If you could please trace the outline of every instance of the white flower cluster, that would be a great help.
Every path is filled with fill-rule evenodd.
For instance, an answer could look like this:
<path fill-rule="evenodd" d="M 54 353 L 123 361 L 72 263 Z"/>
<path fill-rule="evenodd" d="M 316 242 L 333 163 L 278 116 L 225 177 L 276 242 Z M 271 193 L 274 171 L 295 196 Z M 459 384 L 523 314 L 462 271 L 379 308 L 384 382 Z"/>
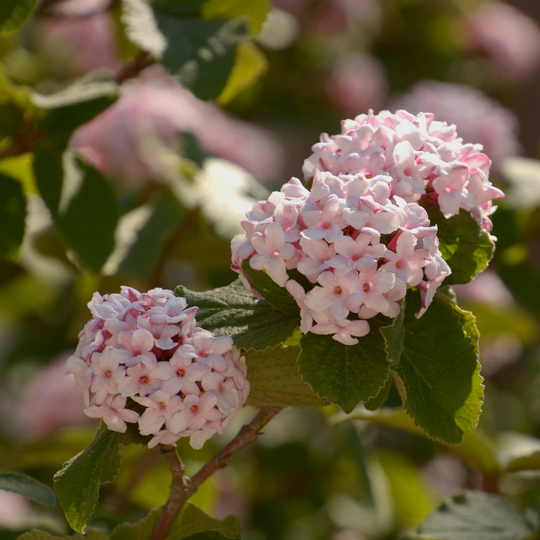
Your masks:
<path fill-rule="evenodd" d="M 250 268 L 266 271 L 277 284 L 288 289 L 301 309 L 301 331 L 332 335 L 335 340 L 351 346 L 370 331 L 367 320 L 380 313 L 391 318 L 397 317 L 408 285 L 420 288 L 423 306 L 416 316 L 421 316 L 430 304 L 437 288 L 451 271 L 438 249 L 437 227 L 431 224 L 426 210 L 420 204 L 438 204 L 447 219 L 465 208 L 489 231 L 492 198 L 504 196 L 486 180 L 490 162 L 477 145 L 464 145 L 456 136 L 455 127 L 433 120 L 433 115 L 421 114 L 414 116 L 402 110 L 394 114 L 385 111 L 376 116 L 371 112 L 343 122 L 341 136 L 322 136 L 322 141 L 313 147 L 314 153 L 304 164 L 304 175 L 314 178 L 310 191 L 294 177 L 266 201 L 256 203 L 242 225 L 247 234 L 237 236 L 232 240 L 233 262 L 232 267 L 251 291 L 250 286 L 242 272 L 242 262 L 249 259 Z M 287 270 L 297 269 L 311 284 L 306 288 L 290 277 Z"/>
<path fill-rule="evenodd" d="M 96 292 L 88 305 L 93 316 L 79 335 L 79 343 L 74 355 L 67 360 L 67 371 L 73 374 L 86 406 L 85 415 L 95 418 L 102 418 L 111 431 L 126 432 L 126 422 L 138 423 L 141 435 L 154 435 L 148 445 L 151 449 L 159 443 L 170 444 L 183 437 L 190 437 L 191 447 L 198 449 L 217 432 L 221 434 L 236 412 L 246 400 L 250 389 L 245 361 L 229 336 L 214 337 L 212 333 L 197 326 L 195 318 L 198 307 L 188 307 L 185 298 L 175 297 L 174 292 L 157 288 L 142 294 L 132 288 L 122 287 L 121 293 L 102 296 Z M 128 397 L 146 408 L 142 415 L 126 407 Z"/>

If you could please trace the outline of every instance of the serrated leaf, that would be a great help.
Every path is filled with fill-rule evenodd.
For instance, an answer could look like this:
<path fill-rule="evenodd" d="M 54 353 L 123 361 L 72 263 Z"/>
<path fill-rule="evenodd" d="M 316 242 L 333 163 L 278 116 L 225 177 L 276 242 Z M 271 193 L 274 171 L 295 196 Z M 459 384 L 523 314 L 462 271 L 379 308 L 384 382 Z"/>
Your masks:
<path fill-rule="evenodd" d="M 236 538 L 239 532 L 239 524 L 237 518 L 231 515 L 222 520 L 217 520 L 210 517 L 191 503 L 187 503 L 183 508 L 180 514 L 176 519 L 164 540 L 180 540 L 195 534 L 206 531 L 217 531 L 222 534 L 224 538 Z M 149 540 L 159 518 L 162 509 L 158 508 L 152 512 L 144 519 L 134 524 L 123 524 L 116 527 L 111 536 L 110 540 Z"/>
<path fill-rule="evenodd" d="M 176 77 L 182 85 L 188 88 L 198 97 L 204 100 L 217 98 L 221 94 L 234 67 L 237 45 L 249 37 L 246 20 L 240 19 L 203 19 L 192 17 L 177 17 L 169 13 L 166 14 L 155 10 L 155 16 L 159 30 L 165 37 L 167 41 L 167 46 L 161 58 L 162 63 L 172 75 Z"/>
<path fill-rule="evenodd" d="M 17 493 L 44 505 L 45 506 L 52 509 L 56 501 L 56 497 L 53 490 L 35 479 L 28 476 L 14 473 L 0 473 L 0 489 Z"/>
<path fill-rule="evenodd" d="M 23 191 L 22 185 L 16 180 L 10 177 L 0 173 L 0 193 L 3 195 L 0 199 L 0 256 L 15 256 L 22 242 L 25 230 L 26 208 L 26 200 Z"/>
<path fill-rule="evenodd" d="M 248 375 L 247 377 L 251 385 L 250 393 L 246 404 L 261 408 L 272 405 L 283 407 L 291 406 L 299 408 L 323 406 L 328 405 L 327 401 L 316 396 L 308 384 L 302 381 L 296 361 L 299 353 L 299 347 L 283 347 L 279 346 L 272 349 L 267 349 L 263 352 L 257 351 L 247 351 L 246 356 Z"/>
<path fill-rule="evenodd" d="M 459 214 L 446 219 L 437 207 L 429 211 L 430 222 L 438 226 L 439 247 L 443 257 L 452 269 L 452 274 L 445 279 L 445 285 L 460 284 L 468 283 L 480 272 L 486 268 L 494 253 L 495 246 L 488 233 L 482 229 L 466 210 L 461 209 Z"/>
<path fill-rule="evenodd" d="M 148 280 L 162 253 L 167 241 L 178 226 L 179 220 L 183 214 L 183 210 L 177 199 L 171 193 L 164 191 L 147 206 L 138 208 L 131 213 L 131 218 L 135 213 L 136 221 L 130 219 L 130 214 L 124 216 L 119 223 L 115 251 L 111 257 L 117 259 L 111 263 L 115 270 L 108 273 L 121 273 Z M 112 262 L 108 260 L 107 266 Z"/>
<path fill-rule="evenodd" d="M 228 79 L 225 87 L 217 99 L 217 103 L 223 107 L 243 91 L 251 87 L 268 69 L 268 62 L 266 57 L 256 45 L 249 41 L 244 41 L 239 44 L 237 49 L 234 67 Z"/>
<path fill-rule="evenodd" d="M 493 442 L 481 431 L 477 427 L 474 431 L 465 433 L 461 445 L 447 445 L 441 442 L 437 442 L 460 457 L 464 461 L 488 474 L 501 472 L 501 464 L 499 460 L 499 453 Z M 383 408 L 373 412 L 359 407 L 347 416 L 340 412 L 330 419 L 330 423 L 339 423 L 357 419 L 372 422 L 376 424 L 406 431 L 420 437 L 430 439 L 424 431 L 415 425 L 412 419 L 402 408 L 388 409 Z"/>
<path fill-rule="evenodd" d="M 462 494 L 454 496 L 433 513 L 427 519 L 419 528 L 420 533 L 436 540 L 524 540 L 530 537 L 532 529 L 523 517 L 498 496 L 486 493 L 473 491 L 467 491 Z"/>
<path fill-rule="evenodd" d="M 266 271 L 261 271 L 253 270 L 250 265 L 249 260 L 245 260 L 242 264 L 242 271 L 255 290 L 273 306 L 277 309 L 292 316 L 300 316 L 300 309 L 293 296 L 288 292 L 286 288 L 280 286 L 272 280 Z"/>
<path fill-rule="evenodd" d="M 374 411 L 378 409 L 384 405 L 389 395 L 393 385 L 393 381 L 391 376 L 387 381 L 385 385 L 379 392 L 375 397 L 369 399 L 365 404 L 366 409 L 370 411 Z"/>
<path fill-rule="evenodd" d="M 137 424 L 129 424 L 125 433 L 114 432 L 109 430 L 106 425 L 102 423 L 92 444 L 79 454 L 66 463 L 62 469 L 54 475 L 54 485 L 59 500 L 69 524 L 76 532 L 83 532 L 86 523 L 93 512 L 99 497 L 99 489 L 102 484 L 113 481 L 118 473 L 121 463 L 121 448 L 130 444 L 147 444 L 150 437 L 144 437 L 140 435 Z"/>
<path fill-rule="evenodd" d="M 410 290 L 406 297 L 405 328 L 406 333 L 404 347 L 399 364 L 392 367 L 398 389 L 401 393 L 405 408 L 417 425 L 424 429 L 429 436 L 447 443 L 460 443 L 464 432 L 470 431 L 476 426 L 481 409 L 483 397 L 483 389 L 478 360 L 478 335 L 472 314 L 462 311 L 443 295 L 437 295 L 428 310 L 420 319 L 416 319 L 415 314 L 421 306 L 420 294 Z"/>
<path fill-rule="evenodd" d="M 189 305 L 199 307 L 196 317 L 199 325 L 217 335 L 230 335 L 233 339 L 236 346 L 243 349 L 249 349 L 264 350 L 268 347 L 275 347 L 290 337 L 300 323 L 299 317 L 290 316 L 276 309 L 266 302 L 255 297 L 247 291 L 239 279 L 229 285 L 203 293 L 191 291 L 180 285 L 176 290 L 176 295 L 185 297 Z"/>
<path fill-rule="evenodd" d="M 269 0 L 208 0 L 203 5 L 201 11 L 203 17 L 208 18 L 223 17 L 227 18 L 248 17 L 251 36 L 255 36 L 259 34 L 266 19 L 271 6 Z"/>
<path fill-rule="evenodd" d="M 37 0 L 3 0 L 0 4 L 0 34 L 5 34 L 13 32 L 22 26 L 35 8 Z"/>
<path fill-rule="evenodd" d="M 53 536 L 48 533 L 38 530 L 34 530 L 27 532 L 17 538 L 17 540 L 86 540 L 108 540 L 107 536 L 103 532 L 89 531 L 84 535 L 76 534 L 72 536 Z"/>
<path fill-rule="evenodd" d="M 346 412 L 350 412 L 361 401 L 366 401 L 378 395 L 388 379 L 390 373 L 390 369 L 384 348 L 384 339 L 377 329 L 384 324 L 383 319 L 374 318 L 369 321 L 371 329 L 368 335 L 360 338 L 358 345 L 345 345 L 335 340 L 329 335 L 318 335 L 310 332 L 303 336 L 300 342 L 301 351 L 298 360 L 299 371 L 303 378 L 321 398 L 326 398 L 331 403 L 338 405 Z"/>

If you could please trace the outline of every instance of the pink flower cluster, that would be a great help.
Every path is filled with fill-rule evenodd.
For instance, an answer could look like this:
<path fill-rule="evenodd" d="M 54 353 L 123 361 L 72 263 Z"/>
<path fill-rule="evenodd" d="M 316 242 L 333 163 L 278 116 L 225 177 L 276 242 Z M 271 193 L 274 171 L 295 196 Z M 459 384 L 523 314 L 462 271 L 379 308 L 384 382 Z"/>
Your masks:
<path fill-rule="evenodd" d="M 491 199 L 503 195 L 487 179 L 490 162 L 477 145 L 464 145 L 456 136 L 455 127 L 436 121 L 428 114 L 412 115 L 402 110 L 395 114 L 385 111 L 376 116 L 371 112 L 343 122 L 341 135 L 330 137 L 325 133 L 313 148 L 314 154 L 303 163 L 305 176 L 314 178 L 310 191 L 297 179 L 292 179 L 266 201 L 256 203 L 242 224 L 246 234 L 236 236 L 232 241 L 233 261 L 232 267 L 251 290 L 241 268 L 244 260 L 248 260 L 252 269 L 265 270 L 279 286 L 286 287 L 301 309 L 301 331 L 332 335 L 335 340 L 351 346 L 370 331 L 367 320 L 380 313 L 391 318 L 397 317 L 408 285 L 420 288 L 423 306 L 416 316 L 421 316 L 430 304 L 437 288 L 451 271 L 438 249 L 437 227 L 431 224 L 426 209 L 418 203 L 438 204 L 447 219 L 465 207 L 486 229 L 490 230 Z M 306 289 L 286 271 L 295 269 L 311 283 Z"/>
<path fill-rule="evenodd" d="M 141 435 L 154 435 L 148 445 L 151 449 L 159 443 L 170 444 L 183 437 L 190 437 L 191 447 L 198 449 L 217 432 L 221 434 L 235 413 L 246 400 L 250 390 L 245 361 L 229 336 L 214 337 L 212 333 L 197 326 L 195 318 L 197 307 L 188 307 L 185 298 L 175 297 L 174 292 L 157 288 L 142 294 L 130 287 L 122 287 L 122 293 L 102 296 L 96 292 L 88 305 L 93 316 L 79 335 L 79 343 L 74 355 L 67 360 L 67 371 L 73 374 L 86 406 L 85 415 L 95 418 L 102 418 L 111 431 L 126 432 L 126 422 L 138 423 Z M 147 408 L 142 415 L 126 407 L 128 398 Z"/>

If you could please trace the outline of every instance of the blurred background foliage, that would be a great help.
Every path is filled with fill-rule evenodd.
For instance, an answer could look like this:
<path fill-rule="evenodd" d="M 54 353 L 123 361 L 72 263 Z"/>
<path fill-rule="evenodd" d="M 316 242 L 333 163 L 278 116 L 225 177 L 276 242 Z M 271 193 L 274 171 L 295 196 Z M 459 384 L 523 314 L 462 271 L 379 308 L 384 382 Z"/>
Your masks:
<path fill-rule="evenodd" d="M 182 48 L 162 60 L 176 80 L 151 58 L 163 46 L 137 19 L 138 0 L 40 0 L 30 19 L 17 31 L 0 35 L 0 415 L 0 470 L 26 473 L 49 485 L 55 471 L 92 441 L 97 425 L 82 415 L 82 404 L 71 377 L 64 377 L 64 366 L 89 315 L 86 305 L 95 290 L 107 295 L 128 284 L 142 291 L 155 287 L 203 290 L 231 283 L 230 242 L 251 205 L 294 176 L 301 177 L 301 166 L 321 132 L 338 133 L 340 120 L 375 109 L 435 112 L 437 119 L 455 123 L 465 142 L 481 143 L 493 162 L 491 180 L 508 193 L 493 218 L 498 249 L 490 268 L 468 285 L 455 287 L 461 306 L 474 312 L 481 335 L 480 354 L 487 398 L 479 427 L 457 447 L 430 443 L 401 412 L 399 397 L 392 390 L 384 408 L 372 413 L 360 407 L 354 414 L 356 421 L 343 423 L 337 408 L 287 409 L 270 423 L 258 443 L 239 454 L 232 465 L 209 480 L 192 501 L 215 518 L 239 515 L 244 540 L 386 540 L 409 537 L 443 499 L 466 488 L 499 494 L 534 525 L 540 518 L 540 161 L 540 12 L 536 1 L 450 0 L 282 0 L 251 2 L 249 24 L 228 29 L 225 42 L 235 44 L 229 72 L 201 84 L 180 63 Z M 167 498 L 169 479 L 167 464 L 156 452 L 133 446 L 125 449 L 122 472 L 113 485 L 106 485 L 90 526 L 106 531 L 124 520 L 136 520 Z M 0 490 L 0 540 L 10 539 L 35 526 L 56 534 L 70 533 L 60 508 L 50 511 L 14 494 Z M 254 414 L 248 407 L 239 414 L 224 436 L 208 442 L 200 452 L 181 442 L 179 451 L 191 474 Z M 205 17 L 232 16 L 216 1 L 183 3 L 203 9 Z M 156 14 L 168 8 L 165 0 L 155 1 Z"/>

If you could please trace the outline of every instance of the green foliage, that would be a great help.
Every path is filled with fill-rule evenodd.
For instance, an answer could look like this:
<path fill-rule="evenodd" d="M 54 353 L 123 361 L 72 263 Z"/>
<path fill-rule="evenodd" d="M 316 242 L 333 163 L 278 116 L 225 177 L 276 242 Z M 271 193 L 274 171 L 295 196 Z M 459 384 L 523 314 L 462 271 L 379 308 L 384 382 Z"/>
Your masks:
<path fill-rule="evenodd" d="M 531 537 L 532 528 L 523 517 L 498 496 L 482 492 L 468 491 L 462 494 L 454 496 L 431 515 L 419 528 L 419 533 L 428 538 L 435 540 L 524 540 Z"/>
<path fill-rule="evenodd" d="M 106 482 L 112 482 L 118 473 L 121 462 L 120 452 L 122 447 L 131 444 L 147 444 L 149 437 L 140 436 L 137 424 L 129 424 L 126 433 L 111 432 L 104 423 L 102 423 L 92 444 L 79 454 L 66 463 L 62 469 L 56 473 L 54 477 L 56 493 L 70 526 L 77 532 L 83 532 L 86 522 L 93 512 L 99 497 L 99 487 Z"/>
<path fill-rule="evenodd" d="M 437 236 L 440 242 L 439 247 L 443 257 L 452 269 L 452 274 L 445 279 L 445 285 L 470 283 L 474 276 L 486 268 L 494 253 L 495 246 L 488 233 L 482 229 L 466 210 L 461 209 L 459 214 L 448 219 L 445 218 L 438 208 L 434 207 L 429 212 L 430 222 L 438 226 Z"/>
<path fill-rule="evenodd" d="M 3 0 L 0 4 L 0 34 L 5 34 L 13 32 L 24 24 L 36 6 L 37 0 Z"/>
<path fill-rule="evenodd" d="M 444 296 L 437 295 L 426 313 L 419 320 L 414 316 L 421 304 L 418 292 L 410 291 L 407 296 L 407 304 L 404 323 L 406 329 L 402 354 L 397 366 L 393 366 L 393 373 L 407 411 L 416 423 L 432 437 L 447 443 L 460 443 L 464 432 L 472 430 L 477 424 L 483 398 L 482 379 L 479 374 L 480 366 L 477 359 L 478 335 L 472 314 L 462 311 Z"/>
<path fill-rule="evenodd" d="M 267 273 L 266 271 L 261 271 L 253 270 L 250 265 L 249 260 L 245 260 L 242 265 L 242 270 L 248 280 L 255 290 L 273 306 L 277 309 L 292 316 L 300 316 L 300 310 L 293 296 L 288 292 L 286 288 L 278 286 Z"/>
<path fill-rule="evenodd" d="M 79 534 L 75 534 L 74 536 L 53 536 L 48 533 L 38 530 L 33 530 L 18 537 L 17 540 L 67 540 L 71 539 L 80 540 L 108 540 L 106 535 L 102 532 L 90 531 L 83 535 Z"/>
<path fill-rule="evenodd" d="M 164 250 L 165 245 L 178 226 L 184 211 L 177 199 L 169 191 L 164 191 L 154 198 L 144 210 L 148 210 L 146 220 L 135 231 L 131 229 L 128 236 L 135 236 L 125 249 L 122 259 L 117 266 L 117 271 L 142 279 L 149 279 Z"/>
<path fill-rule="evenodd" d="M 299 352 L 298 347 L 283 347 L 279 346 L 272 349 L 267 349 L 263 352 L 251 350 L 246 355 L 248 373 L 247 377 L 251 385 L 250 393 L 246 404 L 258 407 L 273 405 L 283 407 L 291 406 L 299 408 L 328 405 L 327 401 L 316 396 L 309 385 L 302 381 L 296 362 Z"/>
<path fill-rule="evenodd" d="M 382 324 L 378 318 L 370 320 L 371 329 L 369 335 L 359 338 L 358 345 L 345 345 L 335 340 L 329 335 L 320 335 L 309 333 L 303 336 L 300 342 L 301 353 L 298 358 L 299 371 L 303 378 L 321 398 L 326 398 L 331 403 L 338 405 L 346 412 L 352 411 L 359 401 L 366 401 L 378 395 L 388 379 L 390 372 L 390 367 L 386 357 L 382 335 L 377 331 Z"/>
<path fill-rule="evenodd" d="M 26 201 L 21 184 L 16 180 L 10 177 L 0 173 L 0 192 L 2 196 L 0 200 L 0 256 L 14 257 L 17 253 L 24 236 L 26 212 Z"/>
<path fill-rule="evenodd" d="M 40 503 L 49 508 L 53 508 L 56 502 L 56 498 L 53 490 L 35 479 L 24 475 L 13 473 L 0 473 L 0 489 L 17 493 Z"/>
<path fill-rule="evenodd" d="M 271 6 L 269 0 L 206 0 L 202 6 L 201 11 L 202 16 L 206 18 L 223 17 L 229 18 L 248 17 L 251 36 L 255 36 L 259 34 L 265 21 Z"/>
<path fill-rule="evenodd" d="M 236 538 L 239 533 L 239 526 L 237 518 L 233 516 L 229 516 L 223 520 L 217 520 L 210 517 L 191 503 L 187 503 L 179 514 L 165 538 L 165 540 L 179 540 L 190 537 L 195 534 L 215 532 L 219 533 L 223 538 Z M 161 507 L 150 513 L 146 518 L 134 524 L 122 524 L 115 529 L 112 534 L 110 540 L 149 540 L 161 513 Z"/>
<path fill-rule="evenodd" d="M 255 349 L 263 352 L 267 347 L 275 347 L 291 336 L 300 323 L 299 318 L 280 312 L 268 303 L 255 297 L 247 291 L 239 279 L 230 285 L 203 293 L 191 291 L 180 285 L 176 290 L 176 295 L 185 297 L 189 305 L 195 305 L 199 307 L 196 318 L 199 325 L 217 335 L 231 335 L 237 347 L 244 349 Z"/>

